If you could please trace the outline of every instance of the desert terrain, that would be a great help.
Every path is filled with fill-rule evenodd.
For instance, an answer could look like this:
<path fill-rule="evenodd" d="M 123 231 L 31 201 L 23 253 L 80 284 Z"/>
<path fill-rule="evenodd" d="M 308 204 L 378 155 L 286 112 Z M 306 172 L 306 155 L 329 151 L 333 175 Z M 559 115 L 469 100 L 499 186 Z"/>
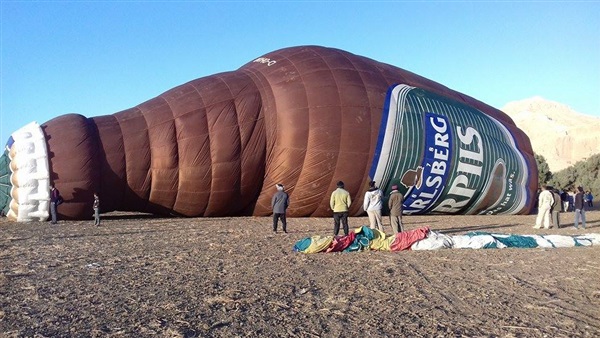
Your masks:
<path fill-rule="evenodd" d="M 62 221 L 54 226 L 48 223 L 14 223 L 0 219 L 0 337 L 433 337 L 600 337 L 600 247 L 580 247 L 545 249 L 452 249 L 428 251 L 325 253 L 307 254 L 292 251 L 297 240 L 316 235 L 330 235 L 333 227 L 330 218 L 289 218 L 287 234 L 271 232 L 271 218 L 251 217 L 225 218 L 159 218 L 147 215 L 115 213 L 103 216 L 101 227 L 93 227 L 93 221 Z M 564 229 L 532 230 L 536 215 L 510 216 L 404 216 L 405 230 L 428 226 L 433 230 L 449 234 L 462 234 L 471 231 L 523 234 L 575 234 L 600 232 L 600 210 L 587 212 L 588 230 L 573 229 L 574 213 L 561 213 Z M 368 223 L 365 217 L 350 217 L 350 227 L 355 228 Z M 387 220 L 386 231 L 391 231 Z"/>
<path fill-rule="evenodd" d="M 600 126 L 600 117 L 582 114 L 572 109 L 566 105 L 539 97 L 526 99 L 507 103 L 501 110 L 510 116 L 518 127 L 526 133 L 530 139 L 534 152 L 544 157 L 552 172 L 557 172 L 600 152 L 600 135 L 597 131 Z"/>

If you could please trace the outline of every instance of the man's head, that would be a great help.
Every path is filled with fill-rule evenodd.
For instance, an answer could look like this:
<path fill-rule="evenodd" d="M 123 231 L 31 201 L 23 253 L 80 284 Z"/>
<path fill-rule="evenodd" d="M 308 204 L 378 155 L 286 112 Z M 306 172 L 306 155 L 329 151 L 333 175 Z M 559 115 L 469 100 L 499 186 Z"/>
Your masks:
<path fill-rule="evenodd" d="M 279 191 L 283 191 L 284 189 L 284 188 L 283 184 L 278 184 L 280 183 L 276 184 L 276 189 Z"/>
<path fill-rule="evenodd" d="M 343 181 L 338 181 L 337 183 L 337 187 L 339 188 L 343 188 L 344 186 L 344 185 Z"/>

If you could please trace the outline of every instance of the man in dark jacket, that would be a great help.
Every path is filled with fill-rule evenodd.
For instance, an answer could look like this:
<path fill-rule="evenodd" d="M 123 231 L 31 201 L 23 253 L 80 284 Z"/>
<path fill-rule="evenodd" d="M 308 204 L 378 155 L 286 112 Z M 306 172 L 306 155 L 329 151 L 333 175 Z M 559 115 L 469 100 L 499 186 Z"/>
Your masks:
<path fill-rule="evenodd" d="M 579 229 L 579 224 L 580 218 L 582 223 L 582 228 L 585 229 L 586 227 L 586 215 L 585 217 L 586 206 L 584 202 L 584 194 L 583 189 L 580 185 L 577 189 L 576 194 L 574 198 L 574 202 L 575 216 L 574 225 L 576 229 Z"/>
<path fill-rule="evenodd" d="M 560 228 L 560 212 L 562 207 L 562 203 L 560 195 L 557 189 L 553 189 L 552 191 L 553 197 L 553 202 L 551 210 L 551 219 L 553 226 L 557 228 L 557 229 Z"/>
<path fill-rule="evenodd" d="M 100 202 L 99 197 L 97 193 L 94 193 L 94 199 L 93 206 L 95 222 L 94 223 L 95 226 L 100 226 L 100 217 L 99 212 Z"/>
<path fill-rule="evenodd" d="M 560 195 L 562 204 L 562 211 L 564 212 L 568 212 L 569 210 L 569 195 L 567 191 L 563 189 Z"/>
<path fill-rule="evenodd" d="M 398 185 L 393 185 L 388 201 L 388 205 L 390 212 L 390 221 L 393 232 L 396 234 L 403 231 L 402 220 L 402 212 L 403 196 L 398 190 Z"/>
<path fill-rule="evenodd" d="M 60 203 L 62 203 L 62 198 L 58 189 L 53 185 L 51 185 L 50 194 L 50 208 L 51 220 L 51 224 L 56 224 L 58 220 L 57 217 L 57 208 Z"/>
<path fill-rule="evenodd" d="M 277 229 L 279 220 L 281 220 L 283 232 L 287 234 L 286 211 L 289 205 L 289 198 L 288 194 L 284 190 L 284 186 L 281 184 L 276 184 L 277 192 L 273 195 L 271 204 L 273 211 L 273 232 L 277 233 Z"/>

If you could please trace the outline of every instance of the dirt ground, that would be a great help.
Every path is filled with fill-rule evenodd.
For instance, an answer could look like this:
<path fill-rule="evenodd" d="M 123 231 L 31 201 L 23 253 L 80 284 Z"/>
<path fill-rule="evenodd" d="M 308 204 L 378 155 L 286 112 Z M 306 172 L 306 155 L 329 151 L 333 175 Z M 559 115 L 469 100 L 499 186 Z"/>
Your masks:
<path fill-rule="evenodd" d="M 332 220 L 328 218 L 289 218 L 288 234 L 271 232 L 271 219 L 258 217 L 170 219 L 128 214 L 105 215 L 101 227 L 92 227 L 92 221 L 63 221 L 53 227 L 48 222 L 20 224 L 0 220 L 0 337 L 404 337 L 600 337 L 600 246 L 545 249 L 453 249 L 429 251 L 328 253 L 306 254 L 293 252 L 293 246 L 298 240 L 315 235 L 329 235 L 332 231 Z M 405 229 L 429 226 L 433 230 L 449 234 L 462 234 L 473 230 L 521 234 L 547 234 L 600 233 L 600 211 L 587 212 L 588 230 L 573 229 L 573 213 L 561 213 L 561 220 L 566 228 L 545 230 L 531 229 L 536 216 L 404 216 Z M 351 229 L 368 224 L 367 218 L 350 218 Z"/>

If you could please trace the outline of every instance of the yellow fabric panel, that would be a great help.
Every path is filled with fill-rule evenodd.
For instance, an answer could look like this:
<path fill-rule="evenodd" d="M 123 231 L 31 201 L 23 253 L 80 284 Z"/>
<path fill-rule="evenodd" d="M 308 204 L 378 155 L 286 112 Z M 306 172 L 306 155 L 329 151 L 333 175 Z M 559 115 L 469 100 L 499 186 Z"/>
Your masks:
<path fill-rule="evenodd" d="M 312 236 L 311 239 L 311 243 L 307 249 L 303 252 L 308 254 L 311 253 L 317 253 L 323 251 L 325 251 L 331 244 L 333 240 L 333 236 L 320 236 L 316 235 L 318 236 Z"/>
<path fill-rule="evenodd" d="M 390 251 L 391 249 L 390 250 L 391 245 L 395 239 L 395 235 L 390 236 L 386 238 L 386 234 L 376 229 L 373 229 L 374 237 L 370 245 L 370 249 L 373 250 L 386 251 Z"/>

